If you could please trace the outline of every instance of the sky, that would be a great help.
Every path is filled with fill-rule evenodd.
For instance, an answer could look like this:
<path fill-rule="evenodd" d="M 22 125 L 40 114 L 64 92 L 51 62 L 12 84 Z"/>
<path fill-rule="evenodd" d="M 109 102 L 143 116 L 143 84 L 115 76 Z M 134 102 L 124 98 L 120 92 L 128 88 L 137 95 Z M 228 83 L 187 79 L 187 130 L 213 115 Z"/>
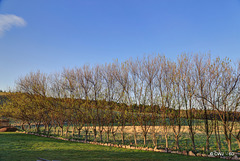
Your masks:
<path fill-rule="evenodd" d="M 117 59 L 122 62 L 130 58 L 135 58 L 150 54 L 162 54 L 171 59 L 176 61 L 178 55 L 185 53 L 196 53 L 203 54 L 210 53 L 214 57 L 220 56 L 222 58 L 228 57 L 234 61 L 239 60 L 240 56 L 240 0 L 33 0 L 0 0 L 0 90 L 7 90 L 14 87 L 14 82 L 20 77 L 32 72 L 39 70 L 46 73 L 60 72 L 64 68 L 71 68 L 88 64 L 92 65 L 110 63 Z"/>

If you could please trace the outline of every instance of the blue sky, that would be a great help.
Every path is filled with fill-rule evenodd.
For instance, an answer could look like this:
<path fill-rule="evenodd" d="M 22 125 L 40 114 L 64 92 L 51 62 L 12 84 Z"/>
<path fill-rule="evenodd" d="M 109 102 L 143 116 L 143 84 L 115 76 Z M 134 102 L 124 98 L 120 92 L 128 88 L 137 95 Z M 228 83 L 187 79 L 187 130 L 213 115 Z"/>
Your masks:
<path fill-rule="evenodd" d="M 20 0 L 0 0 L 0 89 L 6 90 L 10 87 L 14 87 L 14 82 L 19 76 L 23 76 L 29 72 L 38 70 L 48 73 L 60 71 L 65 67 L 69 68 L 86 64 L 102 64 L 110 62 L 116 59 L 120 61 L 124 61 L 131 57 L 141 57 L 145 54 L 152 54 L 157 53 L 164 54 L 169 58 L 175 60 L 180 53 L 210 53 L 214 57 L 219 56 L 223 58 L 227 56 L 234 61 L 240 59 L 240 0 L 129 0 Z"/>

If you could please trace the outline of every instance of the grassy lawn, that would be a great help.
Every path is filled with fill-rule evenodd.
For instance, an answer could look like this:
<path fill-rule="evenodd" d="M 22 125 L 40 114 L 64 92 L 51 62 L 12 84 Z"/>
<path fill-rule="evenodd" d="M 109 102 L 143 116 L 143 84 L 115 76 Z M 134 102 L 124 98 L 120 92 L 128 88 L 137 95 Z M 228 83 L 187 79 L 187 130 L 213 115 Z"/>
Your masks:
<path fill-rule="evenodd" d="M 71 161 L 100 160 L 143 160 L 150 161 L 148 160 L 175 161 L 182 161 L 193 160 L 198 161 L 214 160 L 212 161 L 223 160 L 221 159 L 211 158 L 197 157 L 193 157 L 175 154 L 162 153 L 145 151 L 126 149 L 112 147 L 108 147 L 97 145 L 85 144 L 52 139 L 50 138 L 46 138 L 30 135 L 15 133 L 0 133 L 0 161 L 32 161 L 37 160 L 37 157 L 39 157 L 51 160 Z"/>
<path fill-rule="evenodd" d="M 182 132 L 182 134 L 179 140 L 180 147 L 180 151 L 186 150 L 188 151 L 192 151 L 192 145 L 190 137 L 188 132 Z M 199 133 L 198 131 L 195 136 L 195 140 L 196 148 L 197 152 L 202 153 L 204 153 L 204 149 L 206 145 L 206 135 L 203 133 Z M 126 130 L 125 128 L 125 143 L 126 145 L 130 145 L 130 143 L 134 144 L 134 138 L 132 133 L 130 133 L 134 130 Z M 166 144 L 165 138 L 163 134 L 159 135 L 162 132 L 158 132 L 156 135 L 159 149 L 160 148 L 165 148 L 165 144 Z M 221 151 L 224 152 L 228 152 L 227 141 L 226 143 L 225 137 L 222 131 L 221 132 L 220 136 L 221 142 Z M 218 151 L 217 147 L 216 146 L 216 139 L 214 134 L 212 134 L 210 138 L 210 151 Z M 169 132 L 168 139 L 169 148 L 171 149 L 175 149 L 175 142 L 173 132 Z M 154 146 L 152 140 L 152 134 L 150 131 L 147 135 L 146 145 L 149 147 L 154 148 Z M 232 150 L 235 152 L 240 151 L 240 149 L 238 149 L 238 145 L 236 139 L 232 137 Z M 141 133 L 142 132 L 138 132 L 137 137 L 138 142 L 138 146 L 144 147 L 143 141 L 143 137 Z M 85 139 L 85 134 L 83 130 L 82 129 L 80 137 L 78 137 L 78 133 L 79 132 L 75 131 L 74 139 L 78 139 L 83 140 Z M 121 135 L 121 134 L 120 130 L 116 132 L 115 140 L 116 138 L 116 143 L 121 144 L 122 144 Z M 92 129 L 90 128 L 88 139 L 90 141 L 94 141 L 94 134 Z M 35 126 L 33 126 L 29 131 L 28 126 L 24 126 L 26 127 L 26 131 L 31 132 L 35 132 Z M 103 142 L 107 142 L 107 136 L 106 132 L 103 132 Z M 70 126 L 69 131 L 69 135 L 68 135 L 71 139 L 72 135 L 72 132 L 73 126 Z M 52 127 L 51 131 L 51 135 L 56 136 L 60 136 L 60 132 L 59 133 L 59 135 L 58 135 L 54 133 L 54 129 Z M 113 137 L 110 133 L 109 142 L 113 143 L 114 141 Z M 44 126 L 42 125 L 40 129 L 43 133 L 44 129 Z M 64 136 L 65 138 L 66 127 L 65 125 L 64 128 Z M 100 142 L 100 138 L 98 134 L 97 137 L 97 141 Z M 58 126 L 57 131 L 58 131 L 62 131 L 61 130 Z M 17 128 L 21 129 L 21 127 L 17 125 Z"/>

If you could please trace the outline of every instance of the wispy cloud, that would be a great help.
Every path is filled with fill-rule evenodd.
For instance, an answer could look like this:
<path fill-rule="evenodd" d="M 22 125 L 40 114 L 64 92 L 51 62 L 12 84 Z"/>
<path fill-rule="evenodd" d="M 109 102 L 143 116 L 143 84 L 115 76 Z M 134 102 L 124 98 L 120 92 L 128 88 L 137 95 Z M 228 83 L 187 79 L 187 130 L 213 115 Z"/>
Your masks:
<path fill-rule="evenodd" d="M 25 26 L 26 24 L 25 20 L 22 18 L 15 15 L 7 14 L 0 14 L 0 35 L 1 35 L 6 31 L 10 30 L 12 26 Z"/>

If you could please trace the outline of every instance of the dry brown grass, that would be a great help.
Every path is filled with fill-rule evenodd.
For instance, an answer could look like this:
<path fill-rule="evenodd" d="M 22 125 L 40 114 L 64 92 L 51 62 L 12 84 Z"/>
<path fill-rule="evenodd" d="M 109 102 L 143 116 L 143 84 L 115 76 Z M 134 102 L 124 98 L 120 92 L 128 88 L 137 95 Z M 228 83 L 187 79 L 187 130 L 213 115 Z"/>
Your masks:
<path fill-rule="evenodd" d="M 7 94 L 8 93 L 2 92 L 0 92 L 0 96 L 6 96 Z"/>
<path fill-rule="evenodd" d="M 130 134 L 134 133 L 134 127 L 132 126 L 125 126 L 124 131 L 126 133 L 132 133 Z M 164 131 L 164 126 L 155 126 L 155 129 L 157 133 L 163 133 Z M 187 126 L 182 126 L 181 128 L 181 132 L 189 132 L 189 127 Z M 140 126 L 135 126 L 137 133 L 141 134 L 142 132 L 142 127 Z M 167 132 L 169 133 L 173 133 L 174 131 L 173 132 L 173 127 L 170 126 L 168 127 L 167 128 Z M 201 130 L 201 127 L 195 127 L 197 133 L 203 133 L 203 130 Z M 121 127 L 114 126 L 116 127 L 113 128 L 117 129 L 117 132 L 120 133 L 121 131 Z M 149 128 L 149 132 L 151 132 L 153 127 L 152 126 L 148 127 L 150 126 L 146 126 Z M 178 127 L 176 126 L 174 127 L 177 131 L 178 129 Z M 104 129 L 107 130 L 107 126 L 104 126 Z M 99 129 L 97 126 L 97 130 Z"/>
<path fill-rule="evenodd" d="M 203 134 L 205 133 L 204 131 L 204 127 L 202 126 L 194 126 L 195 133 L 199 134 Z M 134 127 L 132 126 L 125 126 L 124 131 L 126 133 L 133 134 L 134 132 Z M 155 126 L 156 133 L 164 134 L 164 126 Z M 168 126 L 167 129 L 167 131 L 169 134 L 173 134 L 174 133 L 173 128 L 175 128 L 177 132 L 178 128 L 177 126 L 173 127 L 172 126 Z M 187 126 L 181 126 L 181 133 L 189 133 L 189 127 Z M 143 131 L 141 126 L 135 126 L 136 130 L 138 134 L 142 134 Z M 117 129 L 117 133 L 121 133 L 121 127 L 114 126 L 115 129 Z M 224 127 L 220 127 L 220 134 L 223 134 L 224 133 L 223 128 Z M 152 133 L 152 126 L 149 127 L 149 131 L 148 132 Z M 104 126 L 104 130 L 107 130 L 107 126 Z M 97 130 L 99 129 L 97 126 Z M 235 129 L 238 127 L 234 128 Z M 91 128 L 93 128 L 92 126 Z"/>

